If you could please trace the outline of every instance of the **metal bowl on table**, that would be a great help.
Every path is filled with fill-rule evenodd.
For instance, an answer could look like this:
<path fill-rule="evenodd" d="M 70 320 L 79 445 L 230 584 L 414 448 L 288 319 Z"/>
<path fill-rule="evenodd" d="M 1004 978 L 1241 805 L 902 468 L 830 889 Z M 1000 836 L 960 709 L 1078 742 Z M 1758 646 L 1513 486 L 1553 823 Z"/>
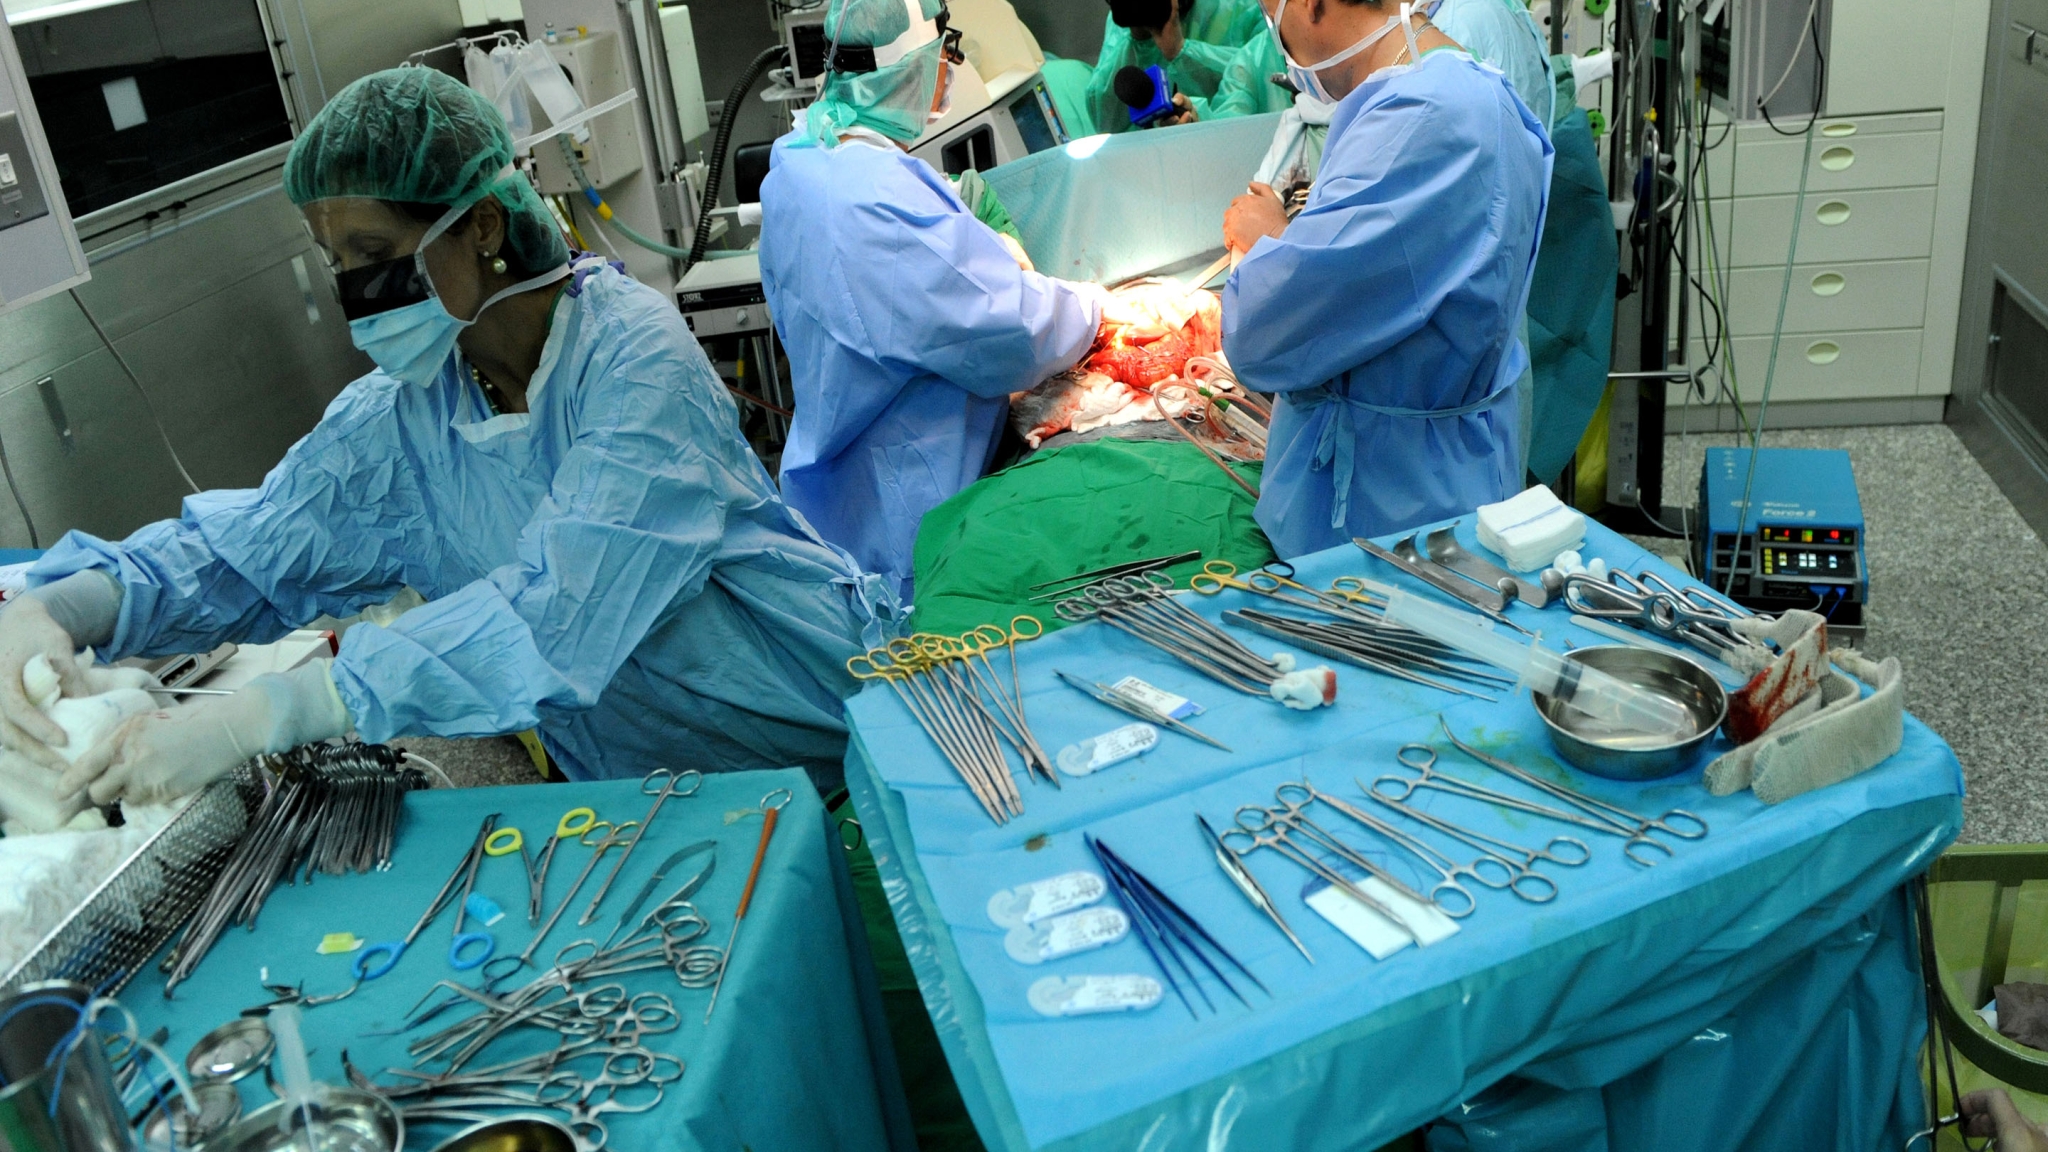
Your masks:
<path fill-rule="evenodd" d="M 354 1089 L 326 1086 L 317 1102 L 306 1106 L 312 1120 L 310 1142 L 304 1133 L 308 1127 L 300 1109 L 289 1108 L 284 1100 L 274 1101 L 252 1112 L 204 1144 L 199 1152 L 309 1152 L 336 1152 L 400 1152 L 404 1145 L 404 1125 L 398 1110 L 384 1097 Z M 289 1112 L 289 1118 L 281 1130 L 279 1118 Z"/>
<path fill-rule="evenodd" d="M 573 1134 L 555 1120 L 535 1115 L 521 1115 L 495 1119 L 474 1125 L 434 1147 L 433 1152 L 576 1152 L 577 1144 Z"/>
<path fill-rule="evenodd" d="M 1661 778 L 1694 768 L 1727 713 L 1727 693 L 1720 683 L 1701 666 L 1676 654 L 1618 645 L 1581 648 L 1565 654 L 1570 659 L 1677 702 L 1688 713 L 1690 731 L 1675 739 L 1614 727 L 1546 694 L 1532 693 L 1536 709 L 1550 732 L 1554 744 L 1567 761 L 1589 773 L 1611 779 L 1638 781 Z"/>
<path fill-rule="evenodd" d="M 152 1147 L 187 1148 L 199 1145 L 241 1117 L 242 1103 L 239 1092 L 232 1084 L 217 1079 L 192 1082 L 192 1103 L 197 1108 L 189 1107 L 182 1092 L 165 1091 L 165 1108 L 153 1108 L 143 1126 L 145 1142 Z"/>

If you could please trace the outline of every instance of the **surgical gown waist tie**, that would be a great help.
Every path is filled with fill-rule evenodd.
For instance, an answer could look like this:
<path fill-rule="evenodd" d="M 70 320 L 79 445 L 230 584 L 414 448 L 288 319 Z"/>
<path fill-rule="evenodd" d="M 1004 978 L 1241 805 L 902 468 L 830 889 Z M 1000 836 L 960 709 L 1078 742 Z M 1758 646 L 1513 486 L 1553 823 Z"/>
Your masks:
<path fill-rule="evenodd" d="M 1425 409 L 1378 405 L 1340 392 L 1329 383 L 1288 396 L 1289 401 L 1305 411 L 1334 403 L 1336 408 L 1318 436 L 1313 462 L 1314 469 L 1330 468 L 1334 490 L 1330 526 L 1342 529 L 1347 521 L 1353 474 L 1356 439 L 1351 412 L 1356 409 L 1383 416 L 1420 419 L 1454 418 L 1488 411 L 1512 394 L 1517 377 L 1503 372 L 1489 392 L 1477 400 L 1451 408 Z"/>

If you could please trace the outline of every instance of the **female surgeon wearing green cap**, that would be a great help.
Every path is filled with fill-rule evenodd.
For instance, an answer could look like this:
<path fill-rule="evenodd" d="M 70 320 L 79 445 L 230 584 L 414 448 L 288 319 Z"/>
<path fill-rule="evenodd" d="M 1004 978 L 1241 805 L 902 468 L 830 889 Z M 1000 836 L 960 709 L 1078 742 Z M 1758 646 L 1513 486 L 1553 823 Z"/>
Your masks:
<path fill-rule="evenodd" d="M 353 731 L 373 742 L 412 732 L 457 737 L 538 729 L 555 762 L 572 778 L 634 776 L 677 763 L 718 770 L 803 764 L 823 786 L 837 783 L 845 740 L 839 701 L 854 689 L 843 662 L 879 638 L 890 595 L 787 507 L 738 431 L 732 404 L 672 304 L 593 257 L 573 263 L 557 226 L 512 161 L 511 137 L 496 109 L 465 86 L 431 69 L 376 72 L 345 89 L 305 128 L 288 157 L 284 186 L 332 261 L 352 335 L 378 368 L 350 385 L 258 488 L 193 495 L 179 518 L 146 526 L 119 543 L 71 532 L 32 569 L 32 591 L 0 612 L 0 739 L 64 773 L 61 790 L 145 801 L 188 793 L 251 756 Z M 268 641 L 323 614 L 346 618 L 411 586 L 428 600 L 384 627 L 361 623 L 346 633 L 335 658 L 259 679 L 234 695 L 137 718 L 82 756 L 23 696 L 23 665 L 37 654 L 71 674 L 73 649 L 90 644 L 104 659 L 208 650 L 222 641 Z"/>

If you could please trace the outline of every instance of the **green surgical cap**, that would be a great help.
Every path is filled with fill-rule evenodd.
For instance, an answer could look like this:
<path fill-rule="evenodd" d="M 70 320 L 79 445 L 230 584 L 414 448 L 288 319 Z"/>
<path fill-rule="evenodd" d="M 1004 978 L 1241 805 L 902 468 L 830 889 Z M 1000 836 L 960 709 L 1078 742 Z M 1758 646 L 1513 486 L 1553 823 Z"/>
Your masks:
<path fill-rule="evenodd" d="M 513 158 L 511 134 L 497 108 L 477 92 L 444 73 L 422 66 L 373 72 L 346 87 L 321 110 L 295 141 L 285 164 L 284 189 L 296 205 L 344 196 L 465 207 L 493 194 L 508 213 L 508 243 L 522 271 L 537 273 L 567 263 L 568 250 L 555 221 L 528 180 L 509 168 Z"/>
<path fill-rule="evenodd" d="M 910 29 L 912 22 L 905 0 L 838 0 L 828 12 L 824 30 L 827 40 L 836 37 L 841 46 L 878 47 L 891 43 Z M 935 19 L 942 8 L 941 0 L 915 0 L 920 13 L 920 21 Z"/>

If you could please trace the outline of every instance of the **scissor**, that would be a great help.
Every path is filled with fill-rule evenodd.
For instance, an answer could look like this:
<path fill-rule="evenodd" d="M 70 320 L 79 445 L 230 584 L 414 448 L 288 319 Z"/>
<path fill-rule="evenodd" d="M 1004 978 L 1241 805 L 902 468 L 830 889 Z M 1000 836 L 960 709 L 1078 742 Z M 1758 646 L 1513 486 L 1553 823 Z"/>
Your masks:
<path fill-rule="evenodd" d="M 627 847 L 577 923 L 585 927 L 597 918 L 599 908 L 645 834 L 651 827 L 667 799 L 673 796 L 690 797 L 701 787 L 702 773 L 694 769 L 681 770 L 657 769 L 643 779 L 640 792 L 655 798 L 649 810 L 638 823 L 639 831 Z"/>

